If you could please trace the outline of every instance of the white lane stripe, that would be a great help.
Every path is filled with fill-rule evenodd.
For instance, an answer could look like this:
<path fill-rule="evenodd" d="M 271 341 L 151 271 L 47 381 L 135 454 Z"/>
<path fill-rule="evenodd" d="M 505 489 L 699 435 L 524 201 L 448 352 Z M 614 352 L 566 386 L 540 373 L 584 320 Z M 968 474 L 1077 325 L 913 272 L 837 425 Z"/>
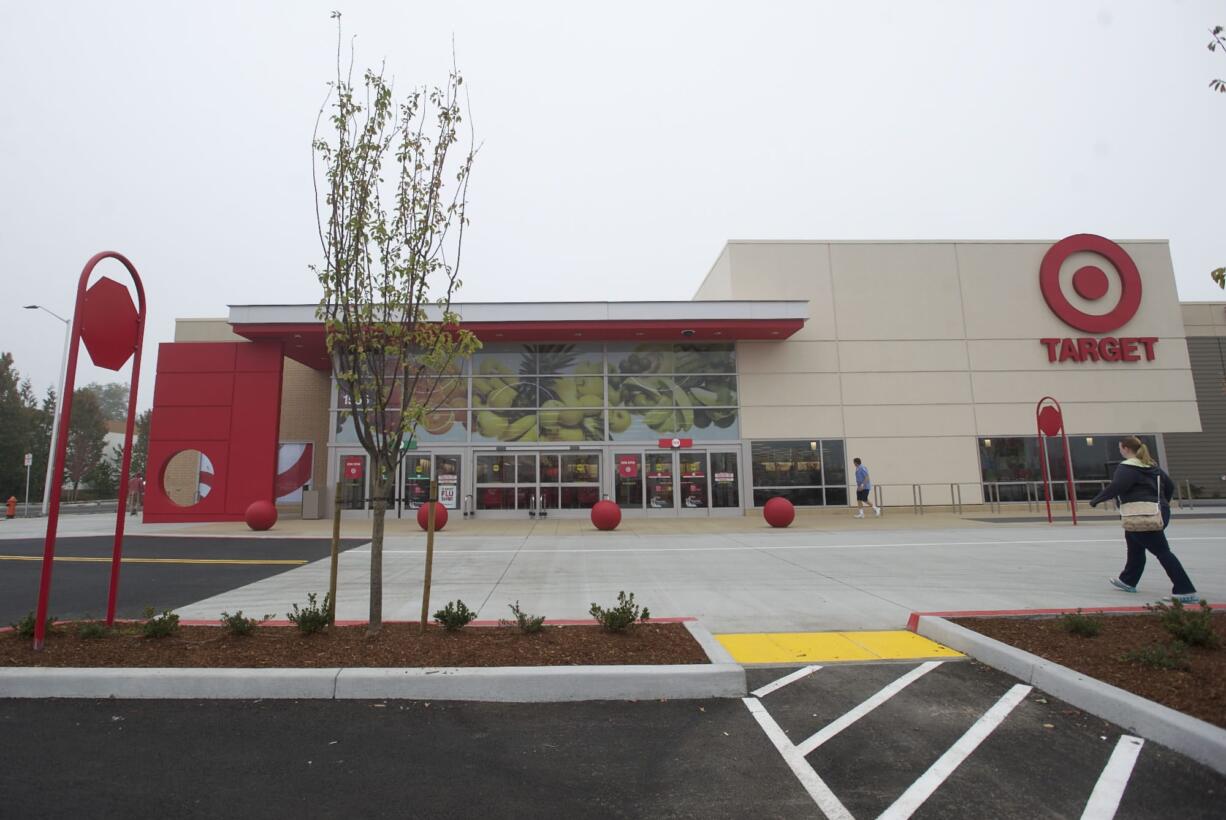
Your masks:
<path fill-rule="evenodd" d="M 878 820 L 904 820 L 912 815 L 948 777 L 992 732 L 1032 690 L 1031 686 L 1018 684 L 1013 687 L 887 809 L 879 816 Z"/>
<path fill-rule="evenodd" d="M 754 697 L 762 697 L 804 677 L 822 668 L 820 665 L 812 665 L 795 671 L 777 680 L 763 686 L 750 693 Z"/>
<path fill-rule="evenodd" d="M 834 721 L 797 746 L 802 756 L 806 756 L 857 721 L 887 701 L 916 680 L 939 666 L 943 662 L 933 661 L 924 663 L 897 679 L 857 706 Z"/>
<path fill-rule="evenodd" d="M 1057 546 L 1105 544 L 1119 543 L 1120 538 L 1102 539 L 1033 540 L 1001 541 L 958 541 L 811 545 L 780 545 L 684 547 L 534 548 L 512 549 L 465 549 L 466 545 L 456 537 L 449 542 L 449 547 L 442 554 L 451 557 L 463 555 L 548 554 L 589 553 L 594 554 L 615 553 L 741 552 L 908 548 L 925 547 L 1004 547 L 1022 545 L 1050 545 Z M 384 548 L 383 554 L 424 554 L 424 545 L 421 549 Z M 1226 541 L 1226 537 L 1180 537 L 1180 542 L 1197 541 Z M 368 546 L 347 550 L 343 555 L 367 550 Z"/>
<path fill-rule="evenodd" d="M 1140 737 L 1122 735 L 1093 790 L 1081 820 L 1109 820 L 1115 815 L 1144 742 Z"/>
<path fill-rule="evenodd" d="M 821 811 L 831 820 L 854 820 L 853 816 L 799 753 L 783 731 L 769 714 L 760 701 L 752 697 L 746 697 L 743 702 Z"/>

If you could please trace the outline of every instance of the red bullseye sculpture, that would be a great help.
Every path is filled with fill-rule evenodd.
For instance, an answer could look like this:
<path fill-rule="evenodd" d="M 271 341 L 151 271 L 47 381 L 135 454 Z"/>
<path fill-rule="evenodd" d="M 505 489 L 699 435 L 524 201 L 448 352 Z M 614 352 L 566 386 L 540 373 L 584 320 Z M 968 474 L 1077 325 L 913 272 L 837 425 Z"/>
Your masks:
<path fill-rule="evenodd" d="M 276 508 L 272 501 L 264 500 L 257 500 L 249 505 L 245 511 L 244 518 L 249 528 L 255 531 L 266 531 L 274 526 L 278 517 Z"/>
<path fill-rule="evenodd" d="M 607 531 L 615 529 L 619 525 L 622 516 L 620 508 L 616 503 L 608 500 L 601 500 L 594 505 L 591 510 L 591 520 L 596 529 Z"/>
<path fill-rule="evenodd" d="M 763 508 L 763 517 L 770 526 L 778 528 L 784 528 L 790 525 L 795 517 L 795 509 L 792 503 L 783 497 L 773 497 L 767 501 Z"/>
<path fill-rule="evenodd" d="M 448 520 L 448 515 L 447 508 L 437 502 L 433 502 L 435 510 L 435 531 L 439 531 L 444 528 Z M 417 512 L 416 518 L 419 525 L 422 530 L 427 530 L 428 524 L 429 507 L 428 504 L 420 507 Z"/>

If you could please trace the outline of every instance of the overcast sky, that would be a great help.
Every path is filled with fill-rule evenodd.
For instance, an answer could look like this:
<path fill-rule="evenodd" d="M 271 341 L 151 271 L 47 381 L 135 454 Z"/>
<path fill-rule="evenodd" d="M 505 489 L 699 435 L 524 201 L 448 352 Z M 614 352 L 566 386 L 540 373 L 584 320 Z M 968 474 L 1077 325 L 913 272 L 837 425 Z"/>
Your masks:
<path fill-rule="evenodd" d="M 42 392 L 58 378 L 63 326 L 23 304 L 40 303 L 68 316 L 80 267 L 96 251 L 113 248 L 130 256 L 144 277 L 150 305 L 140 406 L 151 404 L 155 344 L 172 338 L 175 317 L 226 316 L 228 304 L 318 301 L 317 285 L 306 266 L 318 260 L 308 141 L 334 60 L 336 7 L 357 44 L 359 66 L 385 61 L 400 86 L 445 80 L 453 34 L 483 147 L 473 177 L 461 301 L 689 299 L 727 239 L 1053 239 L 1084 231 L 1115 238 L 1169 238 L 1182 300 L 1223 299 L 1207 272 L 1226 263 L 1226 96 L 1209 91 L 1209 79 L 1226 76 L 1226 55 L 1208 52 L 1209 26 L 1226 23 L 1226 2 L 1124 2 L 627 2 L 597 7 L 582 3 L 213 2 L 5 3 L 0 26 L 0 74 L 5 81 L 0 147 L 0 344 Z M 78 383 L 117 376 L 86 366 Z"/>

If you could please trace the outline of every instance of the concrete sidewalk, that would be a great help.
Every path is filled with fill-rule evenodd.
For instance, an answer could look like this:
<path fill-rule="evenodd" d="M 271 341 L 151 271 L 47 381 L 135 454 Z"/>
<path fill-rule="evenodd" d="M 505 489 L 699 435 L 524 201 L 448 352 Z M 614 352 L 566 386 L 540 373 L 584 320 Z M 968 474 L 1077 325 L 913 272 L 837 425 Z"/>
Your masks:
<path fill-rule="evenodd" d="M 675 522 L 647 522 L 606 534 L 590 529 L 574 534 L 554 532 L 553 522 L 516 533 L 507 522 L 499 522 L 500 536 L 460 527 L 438 534 L 430 610 L 459 597 L 485 620 L 508 616 L 507 606 L 517 600 L 526 611 L 558 619 L 587 617 L 590 603 L 612 604 L 619 590 L 630 591 L 657 616 L 695 616 L 713 632 L 744 632 L 901 629 L 912 611 L 927 611 L 1130 605 L 1156 600 L 1170 590 L 1160 566 L 1151 561 L 1137 596 L 1114 591 L 1105 580 L 1123 567 L 1124 549 L 1121 530 L 1114 522 L 1080 525 L 986 524 L 947 517 L 902 515 L 853 522 L 845 519 L 837 532 L 814 527 L 773 530 L 738 519 L 703 520 L 701 531 L 680 531 Z M 182 617 L 215 619 L 221 611 L 284 612 L 310 592 L 323 593 L 327 587 L 327 561 L 319 561 L 179 609 Z M 1214 600 L 1226 599 L 1226 532 L 1219 521 L 1177 515 L 1167 536 L 1203 595 Z M 415 621 L 419 614 L 425 536 L 396 533 L 387 537 L 384 560 L 384 618 Z M 341 556 L 337 614 L 342 619 L 366 618 L 370 555 L 368 545 Z M 672 523 L 671 533 L 656 529 Z"/>

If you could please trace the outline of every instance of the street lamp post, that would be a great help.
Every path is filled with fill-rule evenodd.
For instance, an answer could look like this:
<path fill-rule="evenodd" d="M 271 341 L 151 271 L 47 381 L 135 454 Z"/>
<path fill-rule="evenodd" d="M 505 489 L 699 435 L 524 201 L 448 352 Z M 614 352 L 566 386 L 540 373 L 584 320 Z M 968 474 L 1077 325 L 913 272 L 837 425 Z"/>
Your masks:
<path fill-rule="evenodd" d="M 42 515 L 47 516 L 54 465 L 54 453 L 64 400 L 63 391 L 66 375 L 68 351 L 70 336 L 70 322 L 47 308 L 40 305 L 25 305 L 24 309 L 37 310 L 42 310 L 65 324 L 65 332 L 60 377 L 57 386 L 57 398 L 49 448 L 47 469 L 41 511 Z"/>

